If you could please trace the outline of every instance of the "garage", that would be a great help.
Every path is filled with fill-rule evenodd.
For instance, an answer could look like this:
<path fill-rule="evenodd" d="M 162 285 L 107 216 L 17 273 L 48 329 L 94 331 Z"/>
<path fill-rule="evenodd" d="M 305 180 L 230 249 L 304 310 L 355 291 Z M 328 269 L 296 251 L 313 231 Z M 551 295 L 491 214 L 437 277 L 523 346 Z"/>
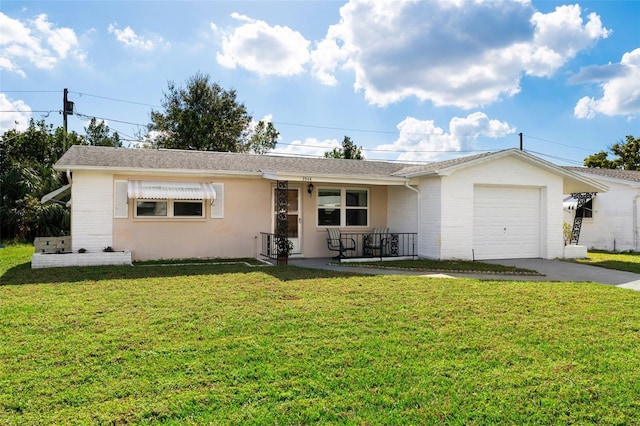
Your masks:
<path fill-rule="evenodd" d="M 540 257 L 541 222 L 541 203 L 540 188 L 534 187 L 512 186 L 474 186 L 473 216 L 473 254 L 475 259 L 532 258 Z"/>

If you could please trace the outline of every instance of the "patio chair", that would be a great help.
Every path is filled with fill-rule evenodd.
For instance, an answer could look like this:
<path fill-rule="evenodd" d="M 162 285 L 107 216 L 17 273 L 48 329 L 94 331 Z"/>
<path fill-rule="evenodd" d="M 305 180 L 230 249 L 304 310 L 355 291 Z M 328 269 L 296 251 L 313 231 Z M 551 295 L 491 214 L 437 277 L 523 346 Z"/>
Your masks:
<path fill-rule="evenodd" d="M 356 251 L 356 241 L 352 238 L 343 238 L 339 229 L 333 228 L 327 228 L 328 235 L 327 242 L 329 250 L 339 252 L 338 256 L 335 256 L 334 259 L 340 259 L 345 258 L 345 252 L 350 251 Z"/>
<path fill-rule="evenodd" d="M 386 252 L 385 248 L 386 248 L 388 242 L 388 238 L 389 228 L 374 228 L 373 232 L 366 236 L 364 243 L 363 252 L 373 254 L 373 251 L 379 251 L 379 256 L 381 259 Z"/>

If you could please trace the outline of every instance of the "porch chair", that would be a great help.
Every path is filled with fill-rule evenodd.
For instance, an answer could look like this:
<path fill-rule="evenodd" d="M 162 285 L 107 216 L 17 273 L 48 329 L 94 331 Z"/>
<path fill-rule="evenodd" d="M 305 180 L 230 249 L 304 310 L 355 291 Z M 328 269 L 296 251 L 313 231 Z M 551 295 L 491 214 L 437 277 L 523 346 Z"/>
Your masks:
<path fill-rule="evenodd" d="M 373 251 L 378 250 L 379 252 L 379 257 L 382 258 L 386 251 L 385 249 L 388 242 L 388 238 L 389 228 L 374 228 L 373 232 L 366 236 L 364 247 L 365 252 L 373 253 Z"/>
<path fill-rule="evenodd" d="M 327 228 L 328 236 L 327 240 L 328 250 L 335 251 L 339 252 L 338 256 L 335 256 L 334 259 L 341 259 L 345 257 L 345 251 L 356 251 L 356 241 L 352 238 L 343 238 L 339 229 L 333 228 Z"/>

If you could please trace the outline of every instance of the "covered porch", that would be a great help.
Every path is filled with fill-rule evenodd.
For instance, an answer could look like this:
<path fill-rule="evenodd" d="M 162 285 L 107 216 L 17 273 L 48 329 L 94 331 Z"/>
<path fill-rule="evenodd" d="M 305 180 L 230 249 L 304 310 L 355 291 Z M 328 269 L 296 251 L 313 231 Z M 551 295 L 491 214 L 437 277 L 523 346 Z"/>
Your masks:
<path fill-rule="evenodd" d="M 339 237 L 343 249 L 331 249 L 335 246 L 335 238 L 331 238 L 327 231 L 327 248 L 337 254 L 333 258 L 340 261 L 413 259 L 417 258 L 417 233 L 388 231 L 381 233 L 372 230 L 357 232 L 339 232 Z M 260 240 L 260 256 L 272 260 L 277 260 L 279 255 L 283 251 L 278 235 L 274 233 L 262 232 Z"/>

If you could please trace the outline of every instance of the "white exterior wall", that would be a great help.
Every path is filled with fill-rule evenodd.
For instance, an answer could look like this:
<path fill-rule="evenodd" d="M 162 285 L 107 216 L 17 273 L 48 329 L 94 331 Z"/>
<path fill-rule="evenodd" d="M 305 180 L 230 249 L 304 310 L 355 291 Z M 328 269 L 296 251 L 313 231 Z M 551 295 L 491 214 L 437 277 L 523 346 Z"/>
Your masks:
<path fill-rule="evenodd" d="M 473 229 L 474 189 L 475 185 L 521 186 L 540 189 L 541 196 L 540 215 L 540 257 L 547 258 L 562 257 L 563 249 L 562 225 L 563 221 L 562 210 L 563 177 L 513 157 L 503 157 L 495 160 L 455 171 L 451 175 L 442 177 L 442 185 L 428 185 L 433 179 L 425 179 L 421 185 L 423 189 L 423 207 L 419 240 L 424 250 L 420 252 L 420 256 L 444 259 L 472 259 L 473 239 Z M 432 205 L 429 210 L 430 198 L 435 202 L 439 199 L 441 208 L 439 213 Z M 426 195 L 431 191 L 435 191 L 434 195 Z"/>
<path fill-rule="evenodd" d="M 387 198 L 388 202 L 387 209 L 387 226 L 393 232 L 417 232 L 418 200 L 418 194 L 414 191 L 403 186 L 389 186 L 387 190 Z"/>
<path fill-rule="evenodd" d="M 113 227 L 113 181 L 112 174 L 95 172 L 77 171 L 73 173 L 73 182 L 71 188 L 71 224 L 72 246 L 74 252 L 81 248 L 85 249 L 89 252 L 101 251 L 106 247 L 113 245 L 112 235 Z"/>
<path fill-rule="evenodd" d="M 610 188 L 608 192 L 598 193 L 593 202 L 593 218 L 583 218 L 579 244 L 590 248 L 621 251 L 630 250 L 636 250 L 638 226 L 634 222 L 634 198 L 640 195 L 640 188 L 618 180 L 602 179 L 589 174 L 584 175 L 598 180 Z M 572 225 L 575 211 L 564 212 L 564 220 Z M 640 209 L 640 198 L 638 201 Z"/>
<path fill-rule="evenodd" d="M 441 177 L 426 178 L 421 180 L 418 186 L 421 193 L 420 200 L 420 214 L 418 230 L 418 256 L 422 258 L 441 259 L 442 235 L 442 199 L 447 197 L 442 195 Z"/>

